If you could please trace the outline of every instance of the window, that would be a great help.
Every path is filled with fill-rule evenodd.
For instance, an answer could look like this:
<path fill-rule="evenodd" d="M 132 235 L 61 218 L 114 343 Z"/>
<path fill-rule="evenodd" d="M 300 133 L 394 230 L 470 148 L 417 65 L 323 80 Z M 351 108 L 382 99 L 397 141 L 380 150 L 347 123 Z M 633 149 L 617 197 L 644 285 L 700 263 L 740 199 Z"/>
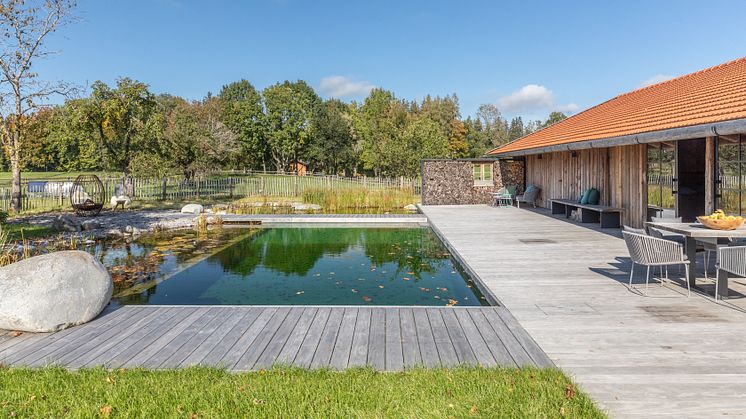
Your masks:
<path fill-rule="evenodd" d="M 717 186 L 716 201 L 717 208 L 722 210 L 729 214 L 745 215 L 746 211 L 746 182 L 743 180 L 746 175 L 746 144 L 742 135 L 736 135 L 732 136 L 724 136 L 718 137 L 717 157 L 718 171 L 716 182 Z"/>
<path fill-rule="evenodd" d="M 475 186 L 493 186 L 493 172 L 492 174 L 493 164 L 491 163 L 474 163 L 473 166 L 473 177 Z"/>
<path fill-rule="evenodd" d="M 670 143 L 657 143 L 648 145 L 647 154 L 648 201 L 648 207 L 653 210 L 651 214 L 659 217 L 668 215 L 673 216 L 673 211 L 675 207 L 675 198 L 673 193 L 674 187 L 674 180 L 673 176 L 674 168 L 674 146 Z"/>

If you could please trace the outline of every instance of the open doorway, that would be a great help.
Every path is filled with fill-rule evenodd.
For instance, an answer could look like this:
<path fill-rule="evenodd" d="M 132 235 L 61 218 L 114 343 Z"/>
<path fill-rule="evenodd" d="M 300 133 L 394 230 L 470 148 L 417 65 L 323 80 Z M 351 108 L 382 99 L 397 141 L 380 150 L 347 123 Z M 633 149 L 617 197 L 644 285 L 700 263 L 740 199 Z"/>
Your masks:
<path fill-rule="evenodd" d="M 676 143 L 676 175 L 674 183 L 677 206 L 677 216 L 682 218 L 683 222 L 694 222 L 697 216 L 705 214 L 705 204 L 706 190 L 705 186 L 706 178 L 706 140 L 702 139 L 683 140 Z"/>

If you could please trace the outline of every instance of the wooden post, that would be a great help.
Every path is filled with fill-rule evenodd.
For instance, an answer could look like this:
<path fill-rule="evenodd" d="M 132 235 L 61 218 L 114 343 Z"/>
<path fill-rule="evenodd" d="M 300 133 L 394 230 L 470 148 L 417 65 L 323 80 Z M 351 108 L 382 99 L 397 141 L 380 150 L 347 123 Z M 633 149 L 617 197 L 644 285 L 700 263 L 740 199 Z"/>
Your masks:
<path fill-rule="evenodd" d="M 161 200 L 166 200 L 167 190 L 167 178 L 164 176 L 162 180 L 162 187 Z"/>
<path fill-rule="evenodd" d="M 716 142 L 714 137 L 711 136 L 706 138 L 705 163 L 705 213 L 708 214 L 714 212 L 716 203 L 715 202 L 715 193 L 716 169 L 715 152 Z"/>

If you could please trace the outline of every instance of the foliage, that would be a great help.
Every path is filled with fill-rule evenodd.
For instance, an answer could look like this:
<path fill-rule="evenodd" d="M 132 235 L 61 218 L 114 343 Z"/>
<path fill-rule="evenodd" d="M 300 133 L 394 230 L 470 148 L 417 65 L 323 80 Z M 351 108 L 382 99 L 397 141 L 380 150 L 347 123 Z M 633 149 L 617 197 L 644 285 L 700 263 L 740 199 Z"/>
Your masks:
<path fill-rule="evenodd" d="M 307 203 L 318 204 L 326 211 L 343 213 L 346 210 L 368 209 L 375 208 L 387 210 L 400 209 L 407 205 L 420 201 L 411 190 L 390 190 L 359 188 L 340 189 L 320 188 L 310 188 L 302 193 L 303 201 Z"/>
<path fill-rule="evenodd" d="M 99 80 L 93 84 L 90 98 L 71 101 L 69 103 L 81 128 L 95 139 L 105 152 L 105 168 L 118 170 L 126 173 L 130 173 L 130 164 L 135 153 L 152 153 L 155 143 L 151 140 L 160 134 L 161 116 L 157 111 L 157 104 L 154 96 L 148 89 L 146 84 L 127 78 L 122 78 L 116 81 L 116 87 L 112 88 Z"/>
<path fill-rule="evenodd" d="M 265 103 L 267 124 L 268 128 L 267 141 L 272 159 L 277 171 L 287 171 L 290 167 L 291 163 L 299 161 L 309 142 L 311 135 L 311 121 L 321 100 L 309 85 L 303 81 L 290 82 L 286 81 L 266 88 L 263 92 Z"/>
<path fill-rule="evenodd" d="M 265 125 L 266 121 L 263 111 L 262 96 L 246 79 L 223 86 L 218 96 L 220 113 L 220 120 L 233 132 L 241 146 L 241 152 L 235 162 L 239 166 L 254 168 L 266 168 L 268 150 L 266 139 Z"/>
<path fill-rule="evenodd" d="M 508 122 L 494 105 L 482 104 L 474 117 L 461 118 L 457 96 L 427 96 L 421 101 L 406 101 L 383 89 L 373 89 L 363 102 L 344 103 L 336 99 L 321 100 L 311 87 L 303 81 L 277 83 L 259 92 L 245 79 L 223 86 L 216 98 L 209 94 L 201 100 L 192 101 L 165 94 L 154 96 L 145 83 L 122 77 L 113 88 L 96 81 L 89 96 L 68 101 L 63 105 L 40 109 L 27 118 L 21 163 L 25 169 L 81 171 L 112 170 L 147 177 L 178 173 L 188 180 L 197 175 L 225 169 L 266 169 L 282 171 L 292 170 L 295 162 L 307 164 L 311 172 L 351 175 L 362 172 L 380 176 L 419 176 L 419 160 L 423 158 L 448 158 L 479 157 L 495 147 L 562 119 L 564 115 L 555 111 L 547 121 L 525 121 L 519 116 Z"/>
<path fill-rule="evenodd" d="M 313 172 L 324 172 L 328 174 L 343 174 L 353 172 L 357 164 L 358 158 L 352 131 L 350 109 L 338 99 L 331 99 L 322 103 L 313 119 L 312 125 L 313 133 L 308 149 L 308 159 Z"/>
<path fill-rule="evenodd" d="M 504 369 L 496 368 L 416 369 L 395 373 L 378 373 L 368 369 L 356 369 L 339 372 L 324 370 L 277 369 L 246 373 L 230 373 L 223 370 L 200 368 L 161 371 L 86 369 L 70 372 L 57 368 L 0 370 L 0 415 L 26 417 L 91 417 L 95 416 L 112 417 L 383 417 L 544 417 L 601 418 L 605 415 L 564 375 L 557 369 Z"/>

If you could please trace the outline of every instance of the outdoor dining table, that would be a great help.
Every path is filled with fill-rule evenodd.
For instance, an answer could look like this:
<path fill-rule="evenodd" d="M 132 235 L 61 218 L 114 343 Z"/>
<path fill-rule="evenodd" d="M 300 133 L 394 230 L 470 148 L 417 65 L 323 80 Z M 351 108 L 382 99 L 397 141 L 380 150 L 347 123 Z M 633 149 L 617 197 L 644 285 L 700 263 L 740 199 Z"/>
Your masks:
<path fill-rule="evenodd" d="M 712 241 L 723 242 L 724 246 L 727 239 L 742 238 L 746 238 L 746 228 L 744 227 L 734 230 L 718 230 L 710 229 L 699 223 L 673 223 L 649 222 L 645 224 L 649 227 L 685 236 L 685 248 L 686 254 L 691 265 L 688 281 L 691 287 L 696 287 L 696 258 L 697 240 Z M 719 297 L 727 298 L 728 294 L 728 272 L 719 269 L 718 276 L 718 286 L 716 291 Z"/>

